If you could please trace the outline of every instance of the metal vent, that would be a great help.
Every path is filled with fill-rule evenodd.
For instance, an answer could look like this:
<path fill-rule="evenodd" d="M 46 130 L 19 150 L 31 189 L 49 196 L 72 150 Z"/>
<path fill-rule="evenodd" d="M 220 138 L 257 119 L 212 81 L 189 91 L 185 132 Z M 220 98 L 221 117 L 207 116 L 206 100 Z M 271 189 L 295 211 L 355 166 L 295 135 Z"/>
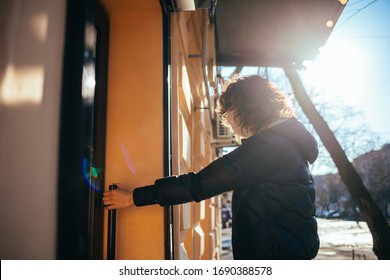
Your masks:
<path fill-rule="evenodd" d="M 217 123 L 217 138 L 232 138 L 232 134 L 229 129 L 222 124 L 221 120 L 218 120 Z"/>

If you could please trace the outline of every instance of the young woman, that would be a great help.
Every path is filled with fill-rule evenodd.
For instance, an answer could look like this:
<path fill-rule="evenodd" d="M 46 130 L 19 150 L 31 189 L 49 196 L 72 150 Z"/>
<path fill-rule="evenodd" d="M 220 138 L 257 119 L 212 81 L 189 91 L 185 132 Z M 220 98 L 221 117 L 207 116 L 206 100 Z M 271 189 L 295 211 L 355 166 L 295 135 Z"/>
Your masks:
<path fill-rule="evenodd" d="M 197 173 L 192 172 L 187 174 L 158 179 L 153 185 L 136 188 L 132 193 L 120 187 L 116 190 L 106 191 L 103 200 L 107 209 L 115 209 L 129 207 L 133 205 L 140 206 L 158 204 L 162 206 L 179 204 L 194 201 L 198 202 L 233 189 L 232 210 L 233 214 L 232 231 L 233 259 L 314 259 L 320 247 L 315 216 L 315 192 L 313 180 L 307 165 L 314 162 L 318 155 L 317 142 L 307 130 L 294 116 L 293 110 L 281 92 L 267 80 L 257 76 L 250 76 L 234 80 L 229 84 L 218 99 L 216 111 L 223 121 L 233 132 L 237 140 L 242 143 L 238 148 L 213 162 Z"/>

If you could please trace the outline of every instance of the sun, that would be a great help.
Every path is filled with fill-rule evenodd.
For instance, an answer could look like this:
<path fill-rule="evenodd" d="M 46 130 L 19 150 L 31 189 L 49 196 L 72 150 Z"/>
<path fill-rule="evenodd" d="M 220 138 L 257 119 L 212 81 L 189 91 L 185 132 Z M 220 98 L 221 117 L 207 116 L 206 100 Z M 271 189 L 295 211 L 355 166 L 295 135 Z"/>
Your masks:
<path fill-rule="evenodd" d="M 347 40 L 335 39 L 330 39 L 323 48 L 321 48 L 319 57 L 315 61 L 305 63 L 306 70 L 302 72 L 305 82 L 329 95 L 339 96 L 352 101 L 355 97 L 356 92 L 359 92 L 359 88 L 364 81 L 364 59 L 363 52 L 359 50 L 357 45 L 349 43 Z"/>

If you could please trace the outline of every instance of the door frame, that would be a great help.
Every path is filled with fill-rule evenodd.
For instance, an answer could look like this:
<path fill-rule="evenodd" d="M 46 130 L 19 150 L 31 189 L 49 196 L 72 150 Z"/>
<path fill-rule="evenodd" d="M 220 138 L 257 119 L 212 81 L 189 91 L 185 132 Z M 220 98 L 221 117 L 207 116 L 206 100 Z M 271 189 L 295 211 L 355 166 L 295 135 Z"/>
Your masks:
<path fill-rule="evenodd" d="M 60 124 L 58 186 L 57 199 L 58 203 L 57 216 L 57 228 L 56 259 L 103 259 L 103 233 L 104 211 L 100 201 L 104 187 L 104 172 L 100 172 L 100 177 L 94 178 L 95 189 L 90 187 L 83 176 L 83 157 L 85 157 L 85 143 L 89 143 L 93 148 L 89 150 L 90 160 L 88 168 L 95 166 L 104 171 L 105 156 L 106 110 L 109 21 L 106 14 L 97 0 L 67 0 L 64 58 L 62 81 Z M 83 68 L 85 60 L 86 46 L 86 29 L 88 25 L 95 26 L 96 30 L 95 80 L 97 81 L 92 104 L 88 104 L 82 95 L 83 77 Z"/>

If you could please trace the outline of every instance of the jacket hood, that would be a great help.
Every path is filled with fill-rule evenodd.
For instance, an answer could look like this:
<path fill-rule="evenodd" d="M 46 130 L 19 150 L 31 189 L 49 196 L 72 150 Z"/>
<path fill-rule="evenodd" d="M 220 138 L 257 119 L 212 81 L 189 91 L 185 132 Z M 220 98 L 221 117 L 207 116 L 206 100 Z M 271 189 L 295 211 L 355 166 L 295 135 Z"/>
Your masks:
<path fill-rule="evenodd" d="M 269 129 L 277 132 L 281 134 L 292 142 L 298 149 L 301 153 L 309 162 L 311 164 L 317 159 L 318 155 L 318 146 L 317 142 L 310 132 L 306 128 L 305 126 L 294 117 L 286 121 Z"/>

